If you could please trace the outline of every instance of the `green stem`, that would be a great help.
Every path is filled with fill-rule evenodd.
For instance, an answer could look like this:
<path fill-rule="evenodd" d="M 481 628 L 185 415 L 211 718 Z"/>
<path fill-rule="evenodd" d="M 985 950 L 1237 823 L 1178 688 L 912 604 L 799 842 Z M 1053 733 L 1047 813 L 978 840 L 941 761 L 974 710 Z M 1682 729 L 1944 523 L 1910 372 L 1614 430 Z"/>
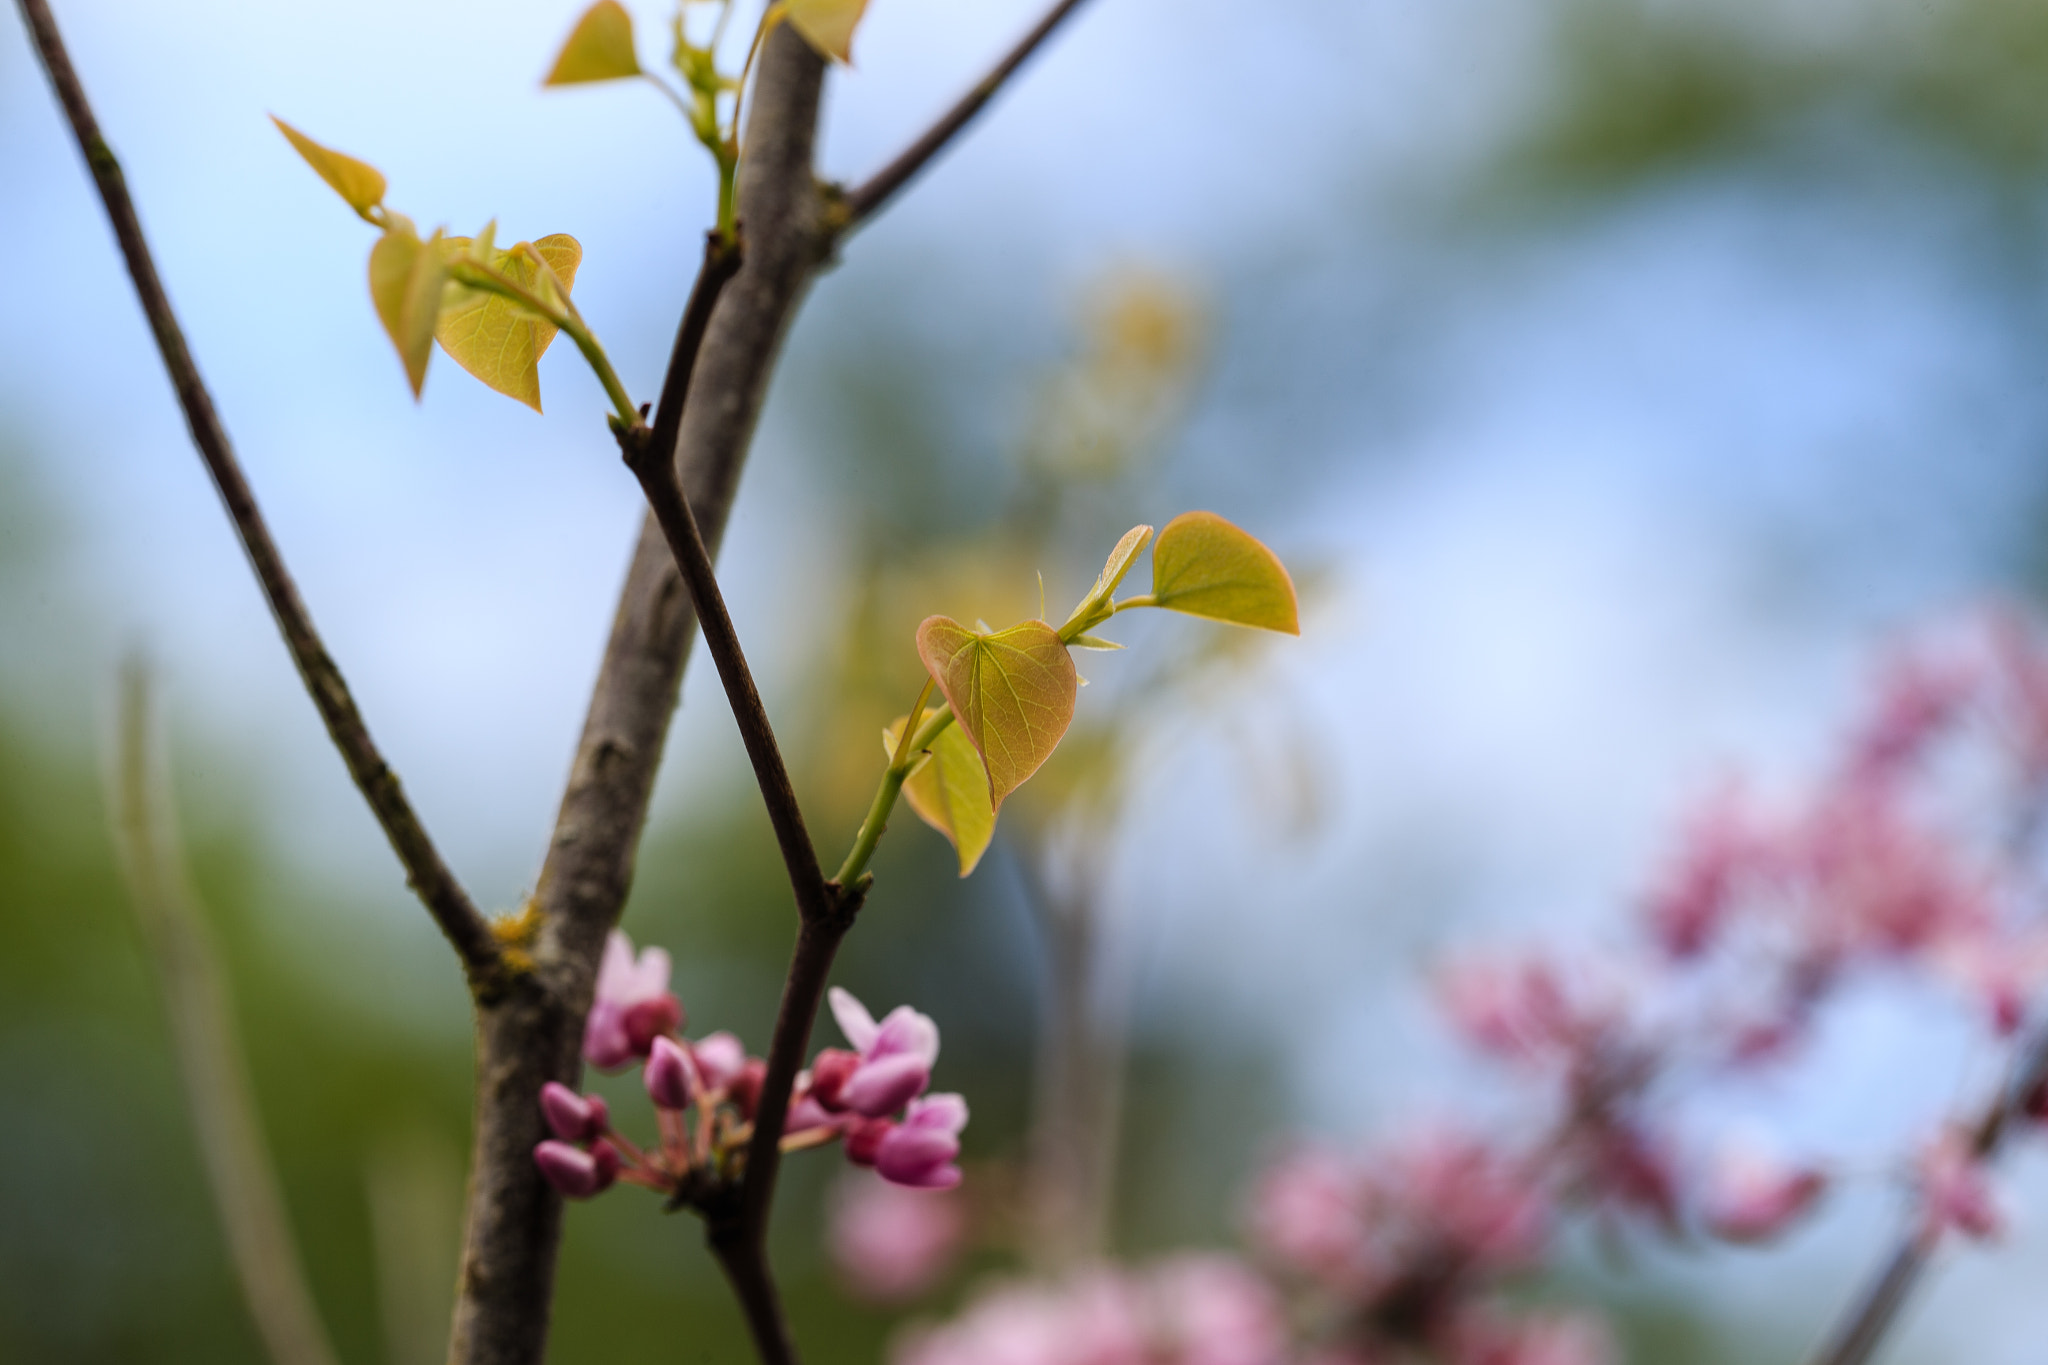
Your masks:
<path fill-rule="evenodd" d="M 497 270 L 473 261 L 458 262 L 451 273 L 462 284 L 498 294 L 521 304 L 547 320 L 572 339 L 601 382 L 622 423 L 629 429 L 643 425 L 639 411 L 612 366 L 605 352 L 571 303 L 565 308 L 556 308 L 537 294 Z M 546 269 L 535 251 L 534 258 Z"/>
<path fill-rule="evenodd" d="M 905 747 L 901 760 L 892 762 L 885 772 L 851 849 L 834 879 L 840 886 L 849 886 L 864 872 L 878 845 L 905 781 L 920 755 L 954 719 L 950 705 L 941 705 L 919 728 Z"/>

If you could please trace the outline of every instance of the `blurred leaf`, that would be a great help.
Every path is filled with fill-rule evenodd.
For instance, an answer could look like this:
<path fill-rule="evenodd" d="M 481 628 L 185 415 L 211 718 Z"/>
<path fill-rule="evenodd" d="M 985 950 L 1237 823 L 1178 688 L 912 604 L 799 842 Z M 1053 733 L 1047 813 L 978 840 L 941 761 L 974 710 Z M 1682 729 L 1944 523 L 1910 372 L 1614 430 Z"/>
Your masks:
<path fill-rule="evenodd" d="M 957 853 L 961 878 L 970 875 L 991 842 L 997 816 L 990 803 L 988 783 L 981 759 L 960 726 L 955 724 L 943 729 L 904 783 L 903 792 L 916 814 L 951 842 Z M 893 757 L 908 717 L 900 717 L 884 730 L 884 750 Z M 928 709 L 920 716 L 919 725 L 937 712 Z"/>
<path fill-rule="evenodd" d="M 416 400 L 420 397 L 432 348 L 448 270 L 440 232 L 423 243 L 409 219 L 394 215 L 386 232 L 373 247 L 369 260 L 369 286 L 375 308 L 401 359 Z"/>
<path fill-rule="evenodd" d="M 493 389 L 541 411 L 537 364 L 557 333 L 555 325 L 514 300 L 481 291 L 457 288 L 443 305 L 434 334 L 448 354 L 469 373 Z M 580 244 L 571 236 L 557 233 L 532 242 L 550 270 L 542 272 L 520 242 L 488 262 L 501 273 L 546 299 L 555 292 L 556 281 L 563 296 L 572 288 L 581 258 Z M 452 258 L 472 254 L 471 238 L 446 238 L 442 248 Z"/>
<path fill-rule="evenodd" d="M 272 121 L 305 160 L 361 216 L 372 222 L 371 211 L 380 205 L 387 188 L 386 178 L 378 170 L 364 162 L 321 145 L 272 114 Z"/>
<path fill-rule="evenodd" d="M 954 711 L 957 721 L 983 759 L 993 811 L 1049 757 L 1072 720 L 1079 681 L 1070 655 L 1054 630 L 1041 621 L 1028 621 L 999 632 L 977 633 L 942 615 L 924 620 L 917 633 L 918 653 Z"/>
<path fill-rule="evenodd" d="M 784 0 L 785 16 L 811 46 L 823 56 L 845 63 L 851 63 L 850 49 L 855 30 L 862 18 L 868 0 Z"/>
<path fill-rule="evenodd" d="M 563 46 L 554 66 L 542 84 L 556 86 L 635 77 L 643 73 L 637 59 L 631 15 L 615 0 L 598 0 L 581 17 Z"/>
<path fill-rule="evenodd" d="M 1299 634 L 1298 609 L 1294 585 L 1280 560 L 1258 540 L 1211 512 L 1190 512 L 1176 518 L 1160 533 L 1154 549 L 1152 594 L 1156 605 L 1187 614 L 1291 634 Z"/>

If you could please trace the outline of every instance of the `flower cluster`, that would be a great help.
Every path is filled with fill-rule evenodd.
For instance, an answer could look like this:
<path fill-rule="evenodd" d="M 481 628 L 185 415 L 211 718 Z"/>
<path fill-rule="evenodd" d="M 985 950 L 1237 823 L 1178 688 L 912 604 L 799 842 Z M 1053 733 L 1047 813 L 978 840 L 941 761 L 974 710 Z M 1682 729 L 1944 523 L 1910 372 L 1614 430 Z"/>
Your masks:
<path fill-rule="evenodd" d="M 635 956 L 629 939 L 614 931 L 607 945 L 582 1046 L 586 1061 L 603 1070 L 621 1070 L 637 1062 L 657 1119 L 661 1142 L 644 1150 L 613 1129 L 605 1101 L 552 1082 L 542 1090 L 542 1109 L 554 1137 L 536 1146 L 535 1163 L 558 1191 L 571 1198 L 589 1198 L 620 1180 L 654 1189 L 681 1203 L 690 1203 L 738 1177 L 768 1069 L 731 1033 L 719 1032 L 693 1041 L 679 1035 L 684 1016 L 680 1001 L 668 990 L 670 958 L 656 947 Z M 830 1006 L 853 1050 L 824 1049 L 794 1083 L 780 1144 L 788 1152 L 840 1141 L 848 1159 L 899 1185 L 941 1190 L 959 1184 L 959 1134 L 968 1122 L 967 1103 L 957 1094 L 926 1094 L 940 1045 L 934 1021 L 905 1005 L 878 1022 L 852 995 L 834 987 Z"/>

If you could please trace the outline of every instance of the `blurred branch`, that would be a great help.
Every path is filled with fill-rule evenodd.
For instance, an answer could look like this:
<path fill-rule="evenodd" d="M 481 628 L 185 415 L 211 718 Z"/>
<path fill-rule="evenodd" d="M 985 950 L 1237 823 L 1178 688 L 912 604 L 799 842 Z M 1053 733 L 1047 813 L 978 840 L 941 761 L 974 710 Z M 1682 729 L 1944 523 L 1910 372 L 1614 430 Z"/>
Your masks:
<path fill-rule="evenodd" d="M 864 183 L 846 192 L 840 206 L 844 218 L 838 233 L 851 232 L 875 214 L 932 161 L 977 116 L 1016 71 L 1030 59 L 1083 0 L 1059 0 L 1042 20 L 973 88 L 907 149 Z"/>
<path fill-rule="evenodd" d="M 178 851 L 154 733 L 149 673 L 143 663 L 131 660 L 122 670 L 114 792 L 114 831 L 131 902 L 161 987 L 186 1104 L 245 1302 L 274 1365 L 338 1365 L 293 1241 L 278 1179 L 262 1133 L 221 967 Z"/>
<path fill-rule="evenodd" d="M 45 0 L 17 0 L 35 46 L 99 192 L 194 441 L 210 473 L 305 686 L 356 783 L 383 828 L 414 889 L 459 954 L 475 991 L 495 990 L 501 964 L 499 948 L 487 923 L 441 858 L 373 740 L 337 666 L 321 640 L 276 547 L 214 407 L 161 282 L 118 163 L 105 142 Z"/>
<path fill-rule="evenodd" d="M 1915 1215 L 1879 1268 L 1810 1360 L 1810 1365 L 1862 1365 L 1871 1360 L 1924 1275 L 1940 1239 Z M 1998 1155 L 2014 1121 L 2032 1097 L 2048 1086 L 2048 1031 L 2038 1035 L 2023 1048 L 2008 1081 L 1970 1128 L 1971 1152 L 1980 1163 Z"/>

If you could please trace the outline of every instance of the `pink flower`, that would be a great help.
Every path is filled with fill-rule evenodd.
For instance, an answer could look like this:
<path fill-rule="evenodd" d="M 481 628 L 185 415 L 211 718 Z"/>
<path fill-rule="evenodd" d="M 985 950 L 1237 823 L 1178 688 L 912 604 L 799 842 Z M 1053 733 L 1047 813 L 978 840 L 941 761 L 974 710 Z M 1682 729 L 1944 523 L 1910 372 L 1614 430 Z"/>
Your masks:
<path fill-rule="evenodd" d="M 678 1111 L 689 1108 L 698 1089 L 693 1065 L 687 1052 L 672 1039 L 664 1036 L 653 1040 L 643 1074 L 644 1085 L 653 1103 L 659 1108 Z"/>
<path fill-rule="evenodd" d="M 679 999 L 668 991 L 672 963 L 666 951 L 655 946 L 642 950 L 636 962 L 630 939 L 615 929 L 608 938 L 583 1039 L 583 1054 L 588 1062 L 602 1070 L 616 1071 L 647 1055 L 655 1038 L 665 1036 L 680 1026 L 684 1014 Z"/>
<path fill-rule="evenodd" d="M 534 1154 L 536 1164 L 550 1184 L 565 1197 L 580 1199 L 589 1198 L 604 1191 L 616 1180 L 621 1168 L 620 1157 L 607 1141 L 599 1140 L 587 1152 L 562 1141 L 548 1140 L 537 1145 Z"/>
<path fill-rule="evenodd" d="M 541 1106 L 549 1126 L 560 1140 L 570 1143 L 584 1143 L 600 1137 L 608 1129 L 608 1107 L 602 1097 L 581 1095 L 559 1082 L 548 1082 L 541 1091 Z"/>
<path fill-rule="evenodd" d="M 1702 1208 L 1702 1220 L 1712 1234 L 1727 1241 L 1752 1244 L 1771 1241 L 1811 1210 L 1825 1192 L 1828 1178 L 1811 1166 L 1792 1166 L 1743 1148 L 1724 1153 L 1714 1173 Z"/>
<path fill-rule="evenodd" d="M 1931 1239 L 1952 1230 L 1974 1240 L 1991 1239 L 2002 1233 L 2005 1219 L 1984 1167 L 1965 1132 L 1952 1126 L 1921 1151 L 1916 1170 L 1921 1206 L 1923 1234 Z"/>
<path fill-rule="evenodd" d="M 1676 860 L 1644 904 L 1644 911 L 1656 940 L 1671 958 L 1695 958 L 1716 939 L 1734 910 L 1737 897 L 1767 859 L 1766 842 L 1754 827 L 1736 792 L 1728 788 L 1714 797 L 1693 817 Z"/>
<path fill-rule="evenodd" d="M 697 1072 L 707 1091 L 721 1093 L 727 1090 L 746 1068 L 747 1057 L 743 1043 L 732 1033 L 720 1030 L 688 1046 Z"/>
<path fill-rule="evenodd" d="M 1251 1204 L 1251 1229 L 1254 1239 L 1283 1262 L 1323 1278 L 1335 1278 L 1357 1249 L 1361 1236 L 1360 1177 L 1343 1158 L 1324 1148 L 1301 1148 L 1272 1163 L 1260 1177 Z"/>
<path fill-rule="evenodd" d="M 957 1136 L 969 1120 L 965 1100 L 957 1094 L 935 1094 L 911 1102 L 903 1120 L 883 1134 L 875 1148 L 874 1161 L 876 1172 L 892 1183 L 923 1189 L 947 1189 L 959 1184 L 963 1174 L 955 1162 L 961 1147 Z"/>
<path fill-rule="evenodd" d="M 892 1114 L 926 1089 L 939 1049 L 939 1032 L 931 1019 L 906 1005 L 895 1008 L 878 1024 L 864 1006 L 848 992 L 835 986 L 829 993 L 830 1008 L 843 1033 L 858 1053 L 859 1063 L 845 1079 L 836 1097 L 840 1104 L 870 1118 Z"/>
<path fill-rule="evenodd" d="M 1223 1254 L 1192 1254 L 1175 1257 L 1156 1266 L 1145 1276 L 1140 1289 L 1151 1354 L 1145 1359 L 1170 1361 L 1177 1365 L 1279 1365 L 1286 1355 L 1287 1336 L 1283 1309 L 1272 1289 L 1243 1262 Z"/>
<path fill-rule="evenodd" d="M 882 1303 L 902 1303 L 918 1297 L 945 1276 L 962 1249 L 968 1228 L 967 1212 L 958 1195 L 893 1185 L 868 1174 L 848 1170 L 835 1186 L 829 1205 L 826 1241 L 829 1254 L 842 1280 L 858 1297 Z"/>
<path fill-rule="evenodd" d="M 1616 1358 L 1612 1342 L 1602 1323 L 1589 1317 L 1558 1315 L 1527 1318 L 1510 1323 L 1480 1319 L 1460 1324 L 1454 1333 L 1454 1347 L 1450 1357 L 1454 1365 L 1610 1365 Z"/>

